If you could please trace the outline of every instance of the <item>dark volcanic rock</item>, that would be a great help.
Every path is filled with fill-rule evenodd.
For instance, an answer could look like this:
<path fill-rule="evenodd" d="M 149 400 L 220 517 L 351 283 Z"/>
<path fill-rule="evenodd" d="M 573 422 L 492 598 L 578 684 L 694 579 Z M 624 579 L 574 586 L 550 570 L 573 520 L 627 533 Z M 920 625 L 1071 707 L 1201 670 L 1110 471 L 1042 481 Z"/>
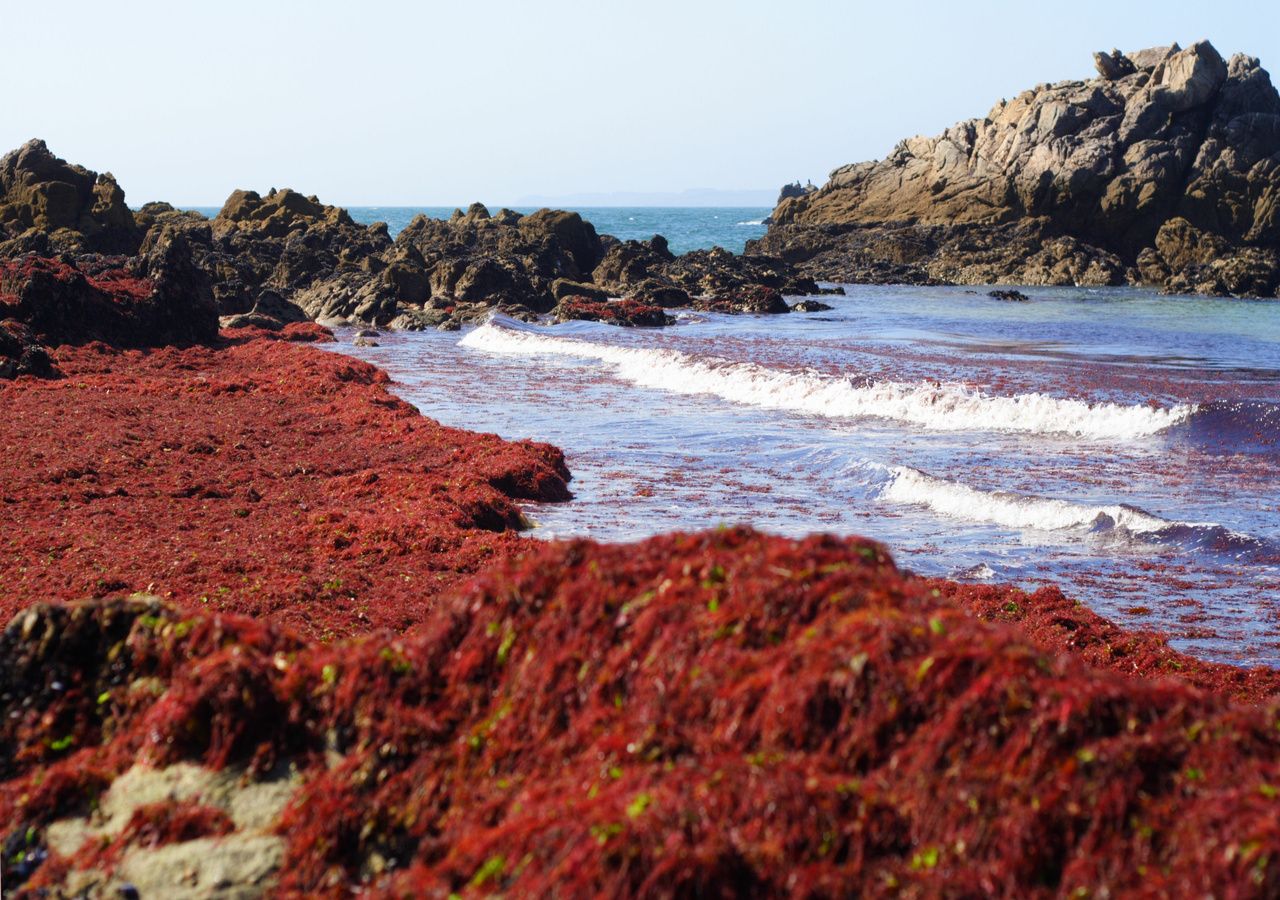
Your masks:
<path fill-rule="evenodd" d="M 132 253 L 137 250 L 141 234 L 124 199 L 124 193 L 110 173 L 99 174 L 66 162 L 50 153 L 44 141 L 36 139 L 0 158 L 0 257 L 10 257 L 30 252 L 46 254 L 68 252 Z"/>
<path fill-rule="evenodd" d="M 1183 50 L 1175 45 L 1127 54 L 1098 54 L 1099 79 L 1042 85 L 996 105 L 986 118 L 964 121 L 936 137 L 906 139 L 886 159 L 838 168 L 821 190 L 780 200 L 767 235 L 747 249 L 777 255 L 819 278 L 847 281 L 1058 284 L 1153 283 L 1170 290 L 1274 296 L 1280 283 L 1280 97 L 1256 59 L 1238 54 L 1227 61 L 1203 41 Z"/>
<path fill-rule="evenodd" d="M 58 374 L 46 350 L 39 342 L 28 326 L 18 320 L 6 318 L 0 321 L 0 379 L 11 379 L 24 375 L 46 378 L 53 377 Z"/>
<path fill-rule="evenodd" d="M 989 291 L 988 296 L 992 298 L 1008 302 L 1028 302 L 1030 297 L 1017 290 L 1006 289 Z"/>

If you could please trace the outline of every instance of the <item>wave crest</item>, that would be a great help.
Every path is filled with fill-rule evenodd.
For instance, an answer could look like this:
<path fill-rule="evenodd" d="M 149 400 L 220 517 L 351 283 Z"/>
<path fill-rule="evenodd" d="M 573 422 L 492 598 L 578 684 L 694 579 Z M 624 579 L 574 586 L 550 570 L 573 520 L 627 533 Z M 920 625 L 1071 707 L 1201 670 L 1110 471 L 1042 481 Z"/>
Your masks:
<path fill-rule="evenodd" d="M 1166 519 L 1136 507 L 1124 504 L 1094 506 L 1063 500 L 998 490 L 983 490 L 931 475 L 907 466 L 895 466 L 880 493 L 881 500 L 922 507 L 942 516 L 1022 530 L 1059 531 L 1114 535 L 1120 537 L 1243 558 L 1271 558 L 1277 549 L 1264 540 L 1232 530 L 1216 523 L 1191 523 Z"/>
<path fill-rule="evenodd" d="M 997 397 L 957 383 L 908 383 L 833 376 L 811 371 L 774 369 L 756 364 L 695 355 L 671 349 L 632 348 L 541 334 L 504 317 L 495 317 L 461 339 L 462 346 L 494 353 L 558 355 L 596 360 L 613 366 L 618 376 L 637 385 L 682 394 L 707 394 L 740 404 L 830 418 L 879 418 L 939 431 L 989 431 L 1062 435 L 1101 440 L 1141 439 L 1189 420 L 1197 407 L 1185 404 L 1166 408 L 1057 398 L 1036 392 Z"/>

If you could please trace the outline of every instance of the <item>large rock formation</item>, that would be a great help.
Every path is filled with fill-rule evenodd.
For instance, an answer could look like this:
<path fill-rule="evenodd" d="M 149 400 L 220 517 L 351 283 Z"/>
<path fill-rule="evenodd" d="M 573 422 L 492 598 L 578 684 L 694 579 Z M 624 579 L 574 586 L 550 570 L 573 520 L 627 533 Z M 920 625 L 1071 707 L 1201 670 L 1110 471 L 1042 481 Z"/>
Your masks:
<path fill-rule="evenodd" d="M 124 200 L 124 193 L 110 173 L 98 174 L 53 156 L 43 140 L 30 141 L 0 159 L 0 257 L 9 257 L 28 252 L 49 253 L 67 252 L 135 253 L 138 247 L 141 235 Z"/>
<path fill-rule="evenodd" d="M 883 160 L 842 166 L 819 191 L 784 197 L 775 209 L 768 234 L 747 249 L 780 255 L 817 277 L 853 281 L 1062 284 L 1153 283 L 1169 290 L 1274 296 L 1280 279 L 1280 97 L 1256 58 L 1236 54 L 1227 63 L 1207 41 L 1182 49 L 1175 45 L 1132 53 L 1096 54 L 1097 79 L 1040 85 L 994 107 L 985 118 L 961 122 L 934 138 L 908 138 Z"/>

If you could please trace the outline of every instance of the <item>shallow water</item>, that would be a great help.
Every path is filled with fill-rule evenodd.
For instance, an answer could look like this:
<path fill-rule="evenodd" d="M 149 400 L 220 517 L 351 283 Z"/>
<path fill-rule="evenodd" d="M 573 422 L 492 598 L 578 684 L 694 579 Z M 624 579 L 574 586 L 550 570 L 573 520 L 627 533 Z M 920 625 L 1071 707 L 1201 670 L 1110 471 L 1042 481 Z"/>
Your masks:
<path fill-rule="evenodd" d="M 768 317 L 683 314 L 677 328 L 643 331 L 580 322 L 546 328 L 499 319 L 462 333 L 384 334 L 379 348 L 340 347 L 390 370 L 402 397 L 447 424 L 548 441 L 567 450 L 576 500 L 529 509 L 540 537 L 586 535 L 610 541 L 739 521 L 785 535 L 822 531 L 863 534 L 886 542 L 904 568 L 968 580 L 1059 585 L 1095 609 L 1125 624 L 1165 630 L 1179 647 L 1206 657 L 1243 663 L 1280 662 L 1280 303 L 1165 297 L 1130 289 L 1028 289 L 1032 303 L 1007 303 L 959 288 L 850 286 L 831 312 Z"/>

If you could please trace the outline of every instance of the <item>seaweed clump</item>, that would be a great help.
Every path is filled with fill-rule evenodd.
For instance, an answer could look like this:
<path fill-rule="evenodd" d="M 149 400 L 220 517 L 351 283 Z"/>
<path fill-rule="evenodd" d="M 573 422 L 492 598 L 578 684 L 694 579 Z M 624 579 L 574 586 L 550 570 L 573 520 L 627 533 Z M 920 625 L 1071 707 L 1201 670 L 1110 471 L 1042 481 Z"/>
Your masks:
<path fill-rule="evenodd" d="M 111 771 L 133 759 L 264 768 L 288 759 L 304 782 L 277 827 L 287 844 L 278 893 L 338 896 L 360 886 L 387 895 L 433 893 L 750 895 L 934 894 L 1043 896 L 1121 893 L 1268 896 L 1280 886 L 1280 704 L 1242 705 L 1178 679 L 1130 678 L 1036 646 L 1014 625 L 982 621 L 935 587 L 900 572 L 878 544 L 823 537 L 794 541 L 737 528 L 608 547 L 584 541 L 537 546 L 439 598 L 433 615 L 407 635 L 376 633 L 333 644 L 301 640 L 282 627 L 238 617 L 127 607 L 129 622 L 105 616 L 105 600 L 81 607 L 107 637 L 49 645 L 39 664 L 0 675 L 8 689 L 0 714 L 21 713 L 2 739 L 16 764 L 0 793 L 0 819 L 37 834 L 48 816 L 31 793 L 67 768 Z M 46 681 L 73 657 L 84 660 L 80 692 L 98 690 L 114 654 L 77 651 L 81 645 L 114 647 L 123 630 L 129 671 L 143 673 L 150 689 L 114 687 L 136 702 L 115 703 L 52 762 L 44 720 L 77 723 L 67 691 L 51 691 Z M 0 659 L 23 655 L 25 619 L 18 618 L 0 640 Z M 13 687 L 38 697 L 26 714 Z"/>

